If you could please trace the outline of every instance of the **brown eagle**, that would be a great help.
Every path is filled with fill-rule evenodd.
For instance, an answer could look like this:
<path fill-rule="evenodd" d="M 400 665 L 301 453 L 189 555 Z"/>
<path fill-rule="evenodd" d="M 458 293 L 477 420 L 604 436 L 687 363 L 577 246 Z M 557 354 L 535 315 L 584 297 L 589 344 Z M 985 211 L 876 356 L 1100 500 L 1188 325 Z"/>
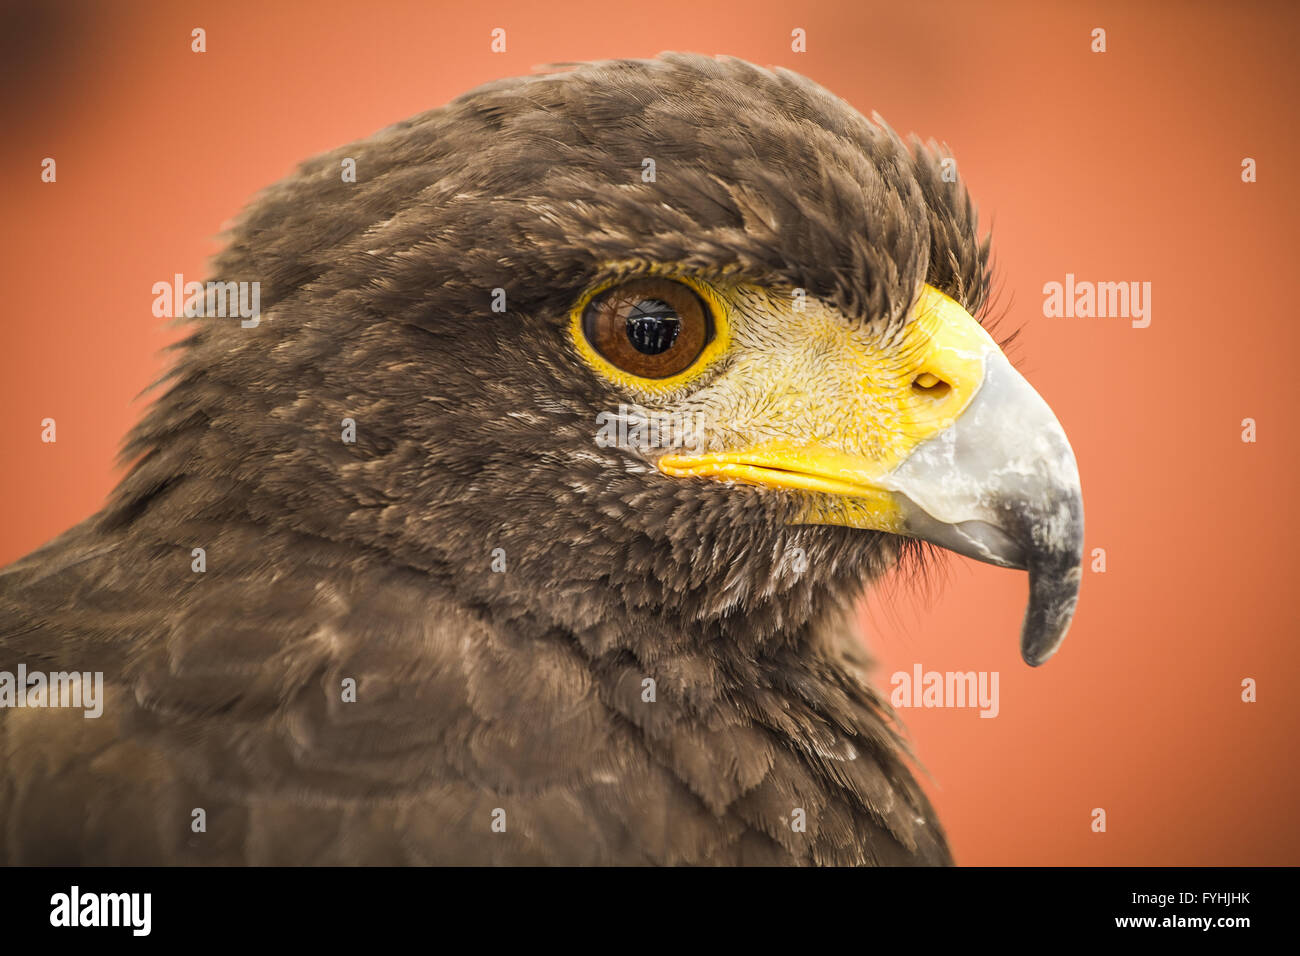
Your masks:
<path fill-rule="evenodd" d="M 305 165 L 250 206 L 214 264 L 212 282 L 258 289 L 255 321 L 203 314 L 123 455 L 132 467 L 103 510 L 0 575 L 0 858 L 10 864 L 934 864 L 951 862 L 941 826 L 909 771 L 889 708 L 867 681 L 868 660 L 850 623 L 855 599 L 880 575 L 928 543 L 1029 573 L 1022 656 L 1037 665 L 1062 641 L 1078 598 L 1083 520 L 1077 467 L 1059 423 L 978 322 L 989 288 L 989 247 L 952 165 L 935 147 L 906 142 L 806 78 L 728 58 L 667 54 L 495 82 Z"/>

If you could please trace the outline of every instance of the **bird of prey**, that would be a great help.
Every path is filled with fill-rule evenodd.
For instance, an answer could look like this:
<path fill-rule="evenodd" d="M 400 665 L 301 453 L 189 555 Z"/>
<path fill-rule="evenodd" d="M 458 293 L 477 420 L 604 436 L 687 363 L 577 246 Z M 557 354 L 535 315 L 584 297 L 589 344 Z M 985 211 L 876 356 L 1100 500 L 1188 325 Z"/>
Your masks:
<path fill-rule="evenodd" d="M 11 864 L 948 864 L 952 857 L 852 624 L 855 601 L 872 581 L 930 544 L 1029 573 L 1022 649 L 1029 665 L 1049 657 L 1068 629 L 1080 580 L 1083 517 L 1077 467 L 1060 424 L 980 323 L 989 289 L 989 249 L 964 188 L 937 146 L 905 141 L 805 77 L 729 58 L 667 53 L 655 59 L 596 62 L 493 83 L 304 165 L 250 205 L 211 268 L 214 281 L 259 284 L 261 321 L 198 317 L 155 401 L 124 447 L 129 470 L 102 511 L 0 574 L 0 672 L 27 675 L 0 688 L 0 858 Z M 64 697 L 92 687 L 102 674 L 98 718 Z"/>

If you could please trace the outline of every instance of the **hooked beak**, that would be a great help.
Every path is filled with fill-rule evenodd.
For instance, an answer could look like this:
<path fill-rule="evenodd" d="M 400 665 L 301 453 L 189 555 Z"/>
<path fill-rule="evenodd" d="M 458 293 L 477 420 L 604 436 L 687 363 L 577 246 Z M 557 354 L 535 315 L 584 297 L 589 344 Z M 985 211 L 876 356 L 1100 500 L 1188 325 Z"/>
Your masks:
<path fill-rule="evenodd" d="M 1029 572 L 1029 598 L 1021 635 L 1021 657 L 1035 667 L 1057 651 L 1069 627 L 1077 601 L 1083 555 L 1083 505 L 1077 465 L 1065 433 L 1045 401 L 1014 368 L 981 326 L 957 302 L 927 285 L 919 301 L 909 341 L 893 353 L 909 356 L 907 361 L 874 362 L 857 351 L 856 361 L 867 364 L 829 384 L 827 420 L 870 421 L 890 436 L 886 441 L 867 441 L 856 435 L 821 431 L 815 441 L 768 440 L 736 451 L 665 455 L 657 464 L 666 475 L 707 477 L 809 492 L 810 505 L 802 523 L 838 524 L 908 535 L 981 561 Z"/>

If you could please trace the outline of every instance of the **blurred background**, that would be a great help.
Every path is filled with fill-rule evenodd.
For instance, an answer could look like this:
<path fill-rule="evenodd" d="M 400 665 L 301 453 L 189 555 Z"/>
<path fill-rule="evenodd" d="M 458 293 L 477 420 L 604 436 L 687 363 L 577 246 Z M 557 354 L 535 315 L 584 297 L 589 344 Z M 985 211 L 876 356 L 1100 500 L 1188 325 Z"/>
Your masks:
<path fill-rule="evenodd" d="M 1295 690 L 1300 656 L 1294 549 L 1298 516 L 1296 376 L 1300 337 L 1295 308 L 1299 72 L 1293 46 L 1300 14 L 1291 4 L 822 2 L 546 2 L 69 3 L 0 3 L 3 318 L 0 326 L 0 565 L 16 559 L 97 510 L 119 476 L 115 453 L 167 362 L 160 349 L 181 334 L 151 315 L 153 282 L 202 278 L 222 226 L 261 188 L 290 172 L 298 161 L 441 103 L 483 82 L 558 61 L 653 55 L 666 49 L 729 54 L 802 72 L 899 131 L 947 142 L 993 236 L 1005 330 L 1022 329 L 1010 355 L 1060 417 L 1079 457 L 1087 511 L 1087 550 L 1105 549 L 1105 573 L 1086 570 L 1078 616 L 1061 653 L 1039 670 L 1025 667 L 1017 652 L 1026 576 L 951 557 L 928 586 L 896 577 L 865 602 L 861 620 L 886 695 L 893 671 L 998 671 L 999 716 L 982 720 L 975 709 L 899 710 L 960 864 L 1300 864 Z M 1069 274 L 1088 281 L 1151 282 L 1151 326 L 1138 330 L 1125 318 L 1044 318 L 1043 285 Z M 58 443 L 42 444 L 40 421 L 56 418 Z M 57 159 L 57 183 L 41 182 L 43 158 Z M 507 52 L 491 53 L 490 32 L 506 29 Z M 1258 681 L 1258 702 L 1242 702 L 1242 679 Z M 1258 182 L 1242 183 L 1244 158 L 1257 160 Z M 1242 442 L 1242 419 L 1256 419 L 1258 441 Z M 206 30 L 206 53 L 191 52 L 191 30 Z M 1106 53 L 1092 53 L 1094 28 L 1106 30 Z M 1106 810 L 1106 833 L 1091 830 L 1094 808 Z M 806 30 L 806 53 L 791 50 L 794 29 Z"/>

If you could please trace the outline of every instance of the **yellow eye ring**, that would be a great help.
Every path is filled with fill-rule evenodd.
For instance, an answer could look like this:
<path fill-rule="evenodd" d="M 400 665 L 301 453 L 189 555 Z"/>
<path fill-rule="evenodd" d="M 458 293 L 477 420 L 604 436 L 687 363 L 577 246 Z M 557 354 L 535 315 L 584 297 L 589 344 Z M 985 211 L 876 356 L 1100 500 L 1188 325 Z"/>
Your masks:
<path fill-rule="evenodd" d="M 588 288 L 578 299 L 570 314 L 569 332 L 576 349 L 585 362 L 603 377 L 628 390 L 661 396 L 679 389 L 701 374 L 728 349 L 730 338 L 729 303 L 715 286 L 697 277 L 661 269 L 651 269 L 612 276 Z M 697 295 L 709 311 L 712 322 L 713 336 L 693 362 L 684 370 L 668 377 L 652 378 L 638 376 L 616 366 L 598 352 L 588 339 L 584 329 L 584 316 L 588 306 L 599 296 L 621 283 L 647 276 L 669 279 L 685 286 Z"/>

